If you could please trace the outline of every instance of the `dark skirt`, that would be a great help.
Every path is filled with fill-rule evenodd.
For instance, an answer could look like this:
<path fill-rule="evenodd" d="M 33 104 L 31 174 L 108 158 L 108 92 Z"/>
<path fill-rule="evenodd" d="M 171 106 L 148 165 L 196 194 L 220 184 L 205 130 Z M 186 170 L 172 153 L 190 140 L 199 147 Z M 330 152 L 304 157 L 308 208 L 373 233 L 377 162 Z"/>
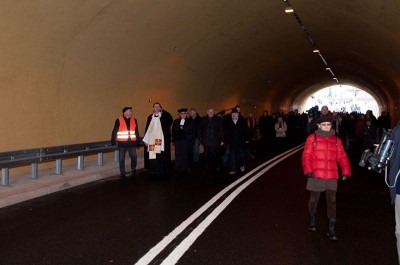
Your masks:
<path fill-rule="evenodd" d="M 322 192 L 328 190 L 337 191 L 337 179 L 330 179 L 326 180 L 324 179 L 308 178 L 306 189 L 307 190 L 311 191 L 315 191 Z"/>

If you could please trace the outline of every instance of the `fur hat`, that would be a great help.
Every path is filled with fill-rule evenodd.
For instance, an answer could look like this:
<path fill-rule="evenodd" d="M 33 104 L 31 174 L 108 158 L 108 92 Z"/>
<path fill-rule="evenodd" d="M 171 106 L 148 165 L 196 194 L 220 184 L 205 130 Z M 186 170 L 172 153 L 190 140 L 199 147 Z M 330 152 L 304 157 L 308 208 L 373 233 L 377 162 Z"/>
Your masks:
<path fill-rule="evenodd" d="M 332 116 L 330 115 L 319 115 L 321 116 L 317 119 L 317 123 L 320 124 L 325 122 L 329 122 L 332 123 Z"/>

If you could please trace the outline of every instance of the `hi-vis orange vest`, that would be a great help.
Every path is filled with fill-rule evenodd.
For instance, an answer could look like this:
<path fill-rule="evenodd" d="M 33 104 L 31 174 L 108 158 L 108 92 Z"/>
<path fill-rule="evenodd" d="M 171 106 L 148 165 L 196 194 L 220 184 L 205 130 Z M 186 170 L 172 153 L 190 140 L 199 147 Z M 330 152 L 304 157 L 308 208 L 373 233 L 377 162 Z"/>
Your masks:
<path fill-rule="evenodd" d="M 124 117 L 119 117 L 119 123 L 120 123 L 118 132 L 117 133 L 117 141 L 124 142 L 128 141 L 128 140 L 130 137 L 131 141 L 136 141 L 136 132 L 135 134 L 136 125 L 134 117 L 131 117 L 130 120 L 130 128 L 129 132 L 125 122 Z"/>

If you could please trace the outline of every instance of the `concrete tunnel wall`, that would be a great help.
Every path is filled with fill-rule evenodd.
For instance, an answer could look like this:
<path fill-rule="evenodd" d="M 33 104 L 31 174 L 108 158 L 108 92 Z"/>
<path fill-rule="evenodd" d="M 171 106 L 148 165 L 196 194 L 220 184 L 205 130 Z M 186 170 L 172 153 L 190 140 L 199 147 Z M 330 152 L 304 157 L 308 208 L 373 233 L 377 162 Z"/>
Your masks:
<path fill-rule="evenodd" d="M 219 110 L 241 104 L 244 114 L 255 112 L 258 116 L 264 108 L 270 111 L 289 110 L 301 93 L 309 88 L 334 84 L 321 62 L 311 51 L 310 44 L 294 18 L 285 14 L 283 1 L 171 1 L 137 1 L 87 0 L 59 1 L 4 0 L 0 4 L 0 92 L 1 103 L 0 150 L 5 151 L 95 141 L 108 140 L 115 120 L 124 106 L 132 106 L 143 135 L 146 116 L 151 113 L 153 103 L 158 101 L 176 118 L 176 109 L 183 107 L 196 107 L 202 115 L 209 105 Z M 400 37 L 399 2 L 391 0 L 380 3 L 374 1 L 332 1 L 323 4 L 316 0 L 302 2 L 292 1 L 293 5 L 303 19 L 343 84 L 352 83 L 371 88 L 387 110 L 396 118 L 399 101 Z"/>

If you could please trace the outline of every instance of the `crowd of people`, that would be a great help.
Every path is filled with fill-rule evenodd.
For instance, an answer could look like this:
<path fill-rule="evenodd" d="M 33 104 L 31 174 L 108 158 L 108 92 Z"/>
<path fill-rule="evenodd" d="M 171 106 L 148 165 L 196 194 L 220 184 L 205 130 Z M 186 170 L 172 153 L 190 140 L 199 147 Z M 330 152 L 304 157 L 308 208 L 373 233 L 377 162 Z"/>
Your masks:
<path fill-rule="evenodd" d="M 383 111 L 377 119 L 369 109 L 366 113 L 339 113 L 329 110 L 327 106 L 322 106 L 320 111 L 317 106 L 302 114 L 296 110 L 286 113 L 278 112 L 270 114 L 266 111 L 257 119 L 253 112 L 244 117 L 239 106 L 216 113 L 213 108 L 208 108 L 204 117 L 200 116 L 196 109 L 182 108 L 178 110 L 178 118 L 174 119 L 170 113 L 162 108 L 161 103 L 157 102 L 153 104 L 153 113 L 148 116 L 146 124 L 144 137 L 140 138 L 137 120 L 132 116 L 132 107 L 122 108 L 122 116 L 116 119 L 111 137 L 111 144 L 118 145 L 119 155 L 119 166 L 121 178 L 125 178 L 125 155 L 127 151 L 131 159 L 132 175 L 136 174 L 137 158 L 136 147 L 144 143 L 144 166 L 152 177 L 162 177 L 171 173 L 172 168 L 171 157 L 171 146 L 175 147 L 175 159 L 173 171 L 178 175 L 189 175 L 194 165 L 200 163 L 205 176 L 212 170 L 217 173 L 224 171 L 231 175 L 246 171 L 246 160 L 259 154 L 275 152 L 279 153 L 291 146 L 305 142 L 302 158 L 303 172 L 307 180 L 306 189 L 309 193 L 308 208 L 309 218 L 307 228 L 313 232 L 317 231 L 316 212 L 321 193 L 325 192 L 328 222 L 327 237 L 334 241 L 338 239 L 335 229 L 336 221 L 336 195 L 339 179 L 346 180 L 352 175 L 348 155 L 352 153 L 357 158 L 368 148 L 373 152 L 383 132 L 391 128 L 391 118 L 388 112 Z M 393 175 L 398 171 L 398 163 L 392 163 L 396 170 L 391 170 L 392 194 L 400 194 L 400 184 L 396 185 Z M 395 126 L 394 137 L 397 146 L 400 138 L 399 126 Z M 396 228 L 399 256 L 400 258 L 400 231 Z M 396 207 L 396 223 L 400 223 L 400 207 Z M 396 147 L 394 156 L 397 161 L 399 154 Z M 200 157 L 201 146 L 204 150 Z M 257 146 L 256 151 L 250 147 Z"/>
<path fill-rule="evenodd" d="M 351 171 L 348 154 L 351 150 L 357 157 L 366 149 L 373 151 L 374 147 L 383 131 L 391 128 L 391 120 L 388 112 L 383 112 L 379 118 L 375 117 L 371 110 L 364 113 L 339 113 L 329 110 L 327 106 L 322 106 L 320 111 L 317 106 L 302 114 L 295 110 L 288 113 L 277 112 L 270 115 L 266 110 L 258 119 L 252 112 L 245 118 L 241 113 L 241 109 L 238 105 L 228 110 L 221 111 L 216 113 L 212 107 L 208 108 L 204 117 L 200 116 L 196 109 L 181 108 L 177 110 L 178 118 L 174 119 L 170 113 L 162 108 L 161 103 L 157 102 L 153 104 L 153 113 L 147 117 L 144 137 L 140 138 L 137 120 L 133 116 L 131 107 L 122 108 L 122 116 L 116 119 L 111 138 L 111 144 L 118 145 L 119 155 L 119 165 L 121 177 L 125 178 L 125 155 L 127 151 L 131 159 L 132 174 L 136 174 L 137 157 L 136 147 L 144 143 L 144 166 L 152 177 L 162 177 L 169 174 L 173 170 L 176 175 L 189 175 L 194 165 L 200 163 L 205 176 L 212 170 L 217 173 L 224 171 L 231 175 L 246 171 L 246 160 L 258 154 L 275 152 L 279 153 L 291 146 L 305 142 L 302 158 L 303 172 L 307 179 L 309 217 L 308 230 L 317 232 L 316 217 L 317 206 L 322 191 L 326 193 L 327 213 L 329 223 L 327 235 L 332 240 L 338 240 L 335 230 L 336 218 L 336 200 L 337 182 L 339 178 L 345 180 L 351 176 Z M 171 156 L 171 146 L 175 147 L 175 161 L 172 169 Z M 338 164 L 341 169 L 342 176 L 339 176 Z M 252 144 L 259 147 L 255 150 L 251 148 Z M 200 157 L 200 145 L 203 149 L 203 153 Z"/>
<path fill-rule="evenodd" d="M 132 116 L 132 107 L 125 107 L 122 111 L 122 116 L 116 119 L 111 138 L 112 145 L 118 145 L 119 153 L 119 164 L 121 177 L 125 177 L 125 155 L 127 151 L 131 159 L 131 166 L 132 174 L 136 173 L 137 158 L 136 149 L 140 144 L 144 143 L 146 147 L 144 151 L 145 166 L 152 176 L 162 176 L 170 173 L 172 168 L 171 157 L 171 142 L 175 149 L 175 157 L 174 170 L 176 174 L 187 174 L 191 172 L 193 165 L 200 162 L 200 147 L 203 147 L 202 164 L 203 174 L 207 174 L 211 168 L 218 173 L 225 167 L 231 176 L 240 171 L 244 173 L 247 159 L 253 157 L 255 153 L 279 153 L 294 144 L 304 142 L 307 136 L 318 129 L 317 122 L 318 118 L 329 116 L 332 121 L 332 127 L 336 136 L 340 138 L 346 152 L 353 151 L 357 156 L 367 149 L 373 150 L 374 144 L 378 143 L 383 130 L 388 130 L 391 126 L 391 120 L 389 114 L 383 111 L 380 117 L 376 118 L 371 110 L 364 113 L 339 113 L 329 110 L 326 105 L 308 112 L 300 113 L 296 110 L 287 113 L 277 112 L 270 114 L 265 110 L 258 119 L 254 113 L 249 113 L 246 118 L 242 115 L 240 106 L 236 106 L 231 109 L 217 112 L 212 108 L 207 109 L 205 116 L 201 116 L 195 109 L 182 108 L 178 110 L 178 118 L 174 120 L 171 114 L 162 108 L 161 103 L 157 102 L 153 104 L 153 113 L 147 117 L 144 137 L 140 138 L 137 120 Z"/>

